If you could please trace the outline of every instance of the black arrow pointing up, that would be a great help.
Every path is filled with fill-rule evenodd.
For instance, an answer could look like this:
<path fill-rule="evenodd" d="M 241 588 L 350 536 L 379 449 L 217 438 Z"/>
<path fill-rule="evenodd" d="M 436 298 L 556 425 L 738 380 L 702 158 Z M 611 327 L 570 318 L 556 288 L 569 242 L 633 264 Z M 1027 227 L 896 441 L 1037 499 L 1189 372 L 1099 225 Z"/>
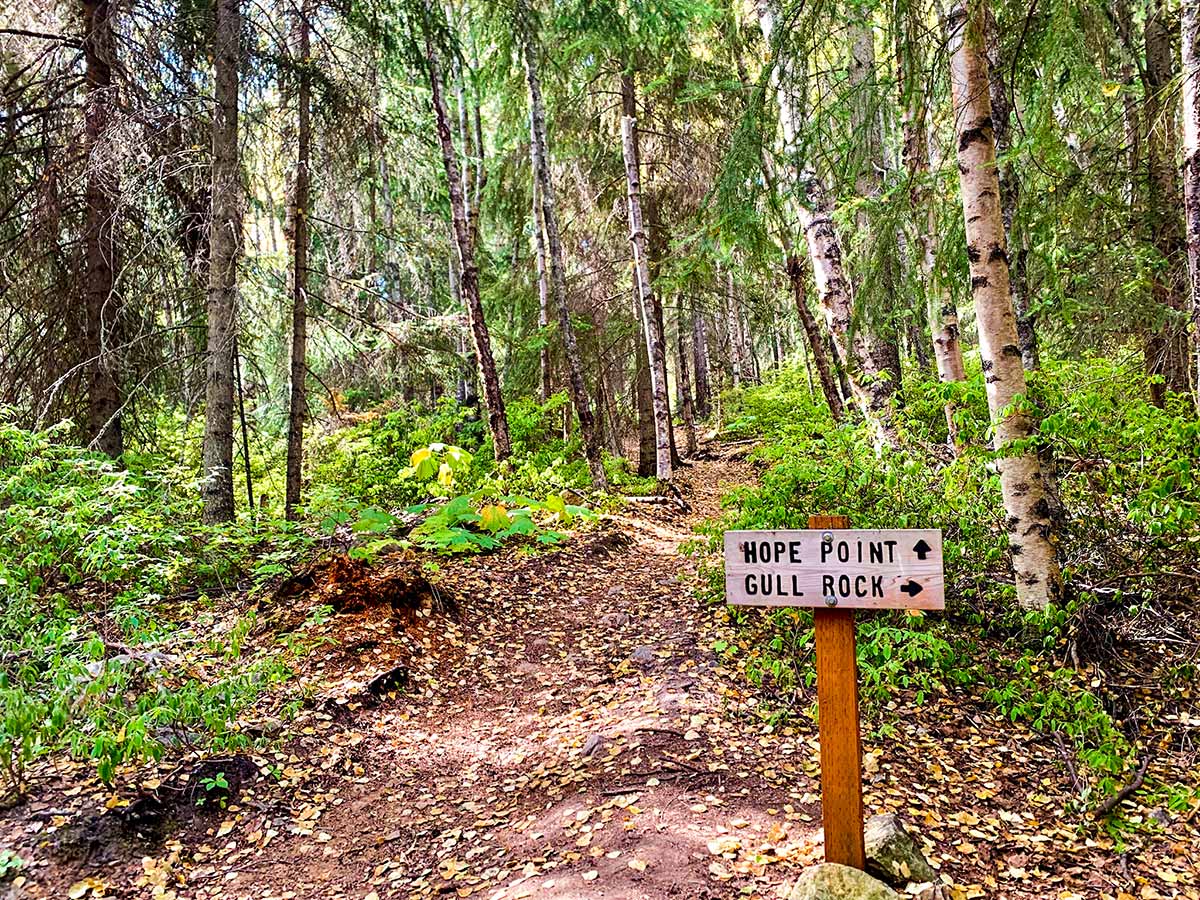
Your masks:
<path fill-rule="evenodd" d="M 925 560 L 927 555 L 932 549 L 922 538 L 913 548 L 920 560 Z"/>
<path fill-rule="evenodd" d="M 922 591 L 923 587 L 918 583 L 910 579 L 906 584 L 902 585 L 899 589 L 902 593 L 909 595 L 910 597 L 914 597 Z"/>

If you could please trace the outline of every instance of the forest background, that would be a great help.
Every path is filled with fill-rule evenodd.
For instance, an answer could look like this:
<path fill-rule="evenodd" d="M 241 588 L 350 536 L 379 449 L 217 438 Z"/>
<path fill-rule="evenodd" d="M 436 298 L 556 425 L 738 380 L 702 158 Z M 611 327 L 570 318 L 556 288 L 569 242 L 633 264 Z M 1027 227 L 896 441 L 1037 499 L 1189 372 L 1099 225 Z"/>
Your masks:
<path fill-rule="evenodd" d="M 0 261 L 0 499 L 6 529 L 0 554 L 0 765 L 13 798 L 24 795 L 37 762 L 58 751 L 93 761 L 102 779 L 170 751 L 172 727 L 224 749 L 255 742 L 238 722 L 308 651 L 303 627 L 272 651 L 242 652 L 262 594 L 311 557 L 339 548 L 371 562 L 399 547 L 437 555 L 553 545 L 625 496 L 671 497 L 676 476 L 715 439 L 753 442 L 759 478 L 731 494 L 720 527 L 803 527 L 809 513 L 845 513 L 859 526 L 943 528 L 951 614 L 943 624 L 886 615 L 870 622 L 860 654 L 867 692 L 878 701 L 978 684 L 991 703 L 1070 745 L 1085 769 L 1080 802 L 1095 807 L 1132 780 L 1158 803 L 1195 814 L 1195 598 L 1200 578 L 1200 348 L 1200 4 L 1193 2 L 922 2 L 582 0 L 543 5 L 522 2 L 33 0 L 1 10 Z M 805 616 L 729 613 L 741 637 L 714 647 L 765 692 L 768 718 L 800 714 L 811 664 Z M 248 600 L 231 628 L 179 630 L 231 594 Z"/>

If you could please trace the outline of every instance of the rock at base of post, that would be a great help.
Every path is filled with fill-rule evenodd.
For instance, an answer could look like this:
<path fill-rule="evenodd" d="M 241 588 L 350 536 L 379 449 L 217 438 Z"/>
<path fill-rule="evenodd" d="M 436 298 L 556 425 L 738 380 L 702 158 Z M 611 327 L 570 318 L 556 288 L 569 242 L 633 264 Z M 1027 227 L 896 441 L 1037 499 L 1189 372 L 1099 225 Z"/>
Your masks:
<path fill-rule="evenodd" d="M 872 816 L 865 824 L 864 833 L 867 871 L 893 886 L 902 886 L 910 882 L 924 883 L 935 881 L 936 875 L 921 852 L 916 841 L 908 832 L 898 817 L 894 813 Z"/>
<path fill-rule="evenodd" d="M 787 895 L 787 900 L 900 900 L 899 895 L 889 887 L 861 870 L 834 863 L 824 863 L 805 870 Z"/>

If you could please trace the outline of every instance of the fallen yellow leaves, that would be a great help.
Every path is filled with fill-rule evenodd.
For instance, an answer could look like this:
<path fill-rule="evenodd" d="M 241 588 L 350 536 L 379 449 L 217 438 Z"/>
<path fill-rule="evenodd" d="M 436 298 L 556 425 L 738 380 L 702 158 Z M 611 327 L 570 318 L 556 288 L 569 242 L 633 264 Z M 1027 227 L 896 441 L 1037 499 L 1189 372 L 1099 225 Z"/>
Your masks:
<path fill-rule="evenodd" d="M 742 845 L 740 839 L 731 835 L 724 835 L 709 841 L 707 845 L 710 852 L 715 855 L 735 855 Z"/>
<path fill-rule="evenodd" d="M 90 895 L 97 898 L 107 896 L 108 884 L 99 878 L 89 877 L 76 882 L 69 888 L 67 896 L 72 900 L 80 900 Z"/>
<path fill-rule="evenodd" d="M 439 872 L 444 879 L 450 880 L 469 868 L 469 863 L 459 860 L 455 858 L 451 858 L 442 862 L 439 868 Z M 535 868 L 532 874 L 535 874 L 537 870 Z"/>

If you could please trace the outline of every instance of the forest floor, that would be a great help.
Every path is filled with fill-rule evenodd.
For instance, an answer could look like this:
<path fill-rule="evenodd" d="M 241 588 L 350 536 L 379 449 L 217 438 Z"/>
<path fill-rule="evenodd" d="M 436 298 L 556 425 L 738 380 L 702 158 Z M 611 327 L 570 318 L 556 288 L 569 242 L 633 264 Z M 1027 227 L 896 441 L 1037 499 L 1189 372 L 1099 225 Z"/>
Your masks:
<path fill-rule="evenodd" d="M 709 458 L 683 470 L 680 485 L 692 511 L 640 503 L 575 534 L 563 548 L 535 554 L 508 552 L 443 563 L 426 602 L 364 597 L 331 618 L 303 676 L 313 697 L 271 754 L 188 764 L 117 794 L 65 767 L 20 807 L 0 815 L 0 846 L 16 849 L 28 863 L 7 889 L 12 897 L 324 898 L 475 897 L 491 900 L 598 898 L 776 898 L 822 851 L 815 725 L 807 718 L 773 729 L 755 711 L 755 691 L 710 648 L 728 629 L 721 610 L 695 600 L 696 558 L 680 551 L 699 521 L 717 515 L 721 495 L 753 474 L 739 458 Z M 1055 741 L 1008 722 L 967 691 L 915 703 L 898 697 L 894 737 L 864 740 L 867 812 L 895 811 L 919 834 L 947 898 L 1200 898 L 1200 822 L 1165 816 L 1117 844 L 1083 813 L 1071 812 L 1075 777 Z M 303 618 L 322 598 L 317 586 L 292 596 L 275 614 Z M 383 558 L 364 576 L 383 586 L 411 560 Z M 227 803 L 208 793 L 217 771 L 231 786 Z M 365 690 L 368 680 L 397 666 L 394 677 Z"/>

